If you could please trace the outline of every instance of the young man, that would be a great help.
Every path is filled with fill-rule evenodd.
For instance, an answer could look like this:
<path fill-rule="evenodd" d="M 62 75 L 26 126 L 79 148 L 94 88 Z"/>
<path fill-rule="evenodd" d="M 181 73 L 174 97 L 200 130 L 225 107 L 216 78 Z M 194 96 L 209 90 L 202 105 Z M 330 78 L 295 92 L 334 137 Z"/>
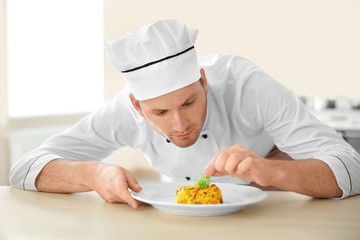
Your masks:
<path fill-rule="evenodd" d="M 141 192 L 141 188 L 129 171 L 119 166 L 98 162 L 119 148 L 127 146 L 140 150 L 147 158 L 153 168 L 175 180 L 196 180 L 200 175 L 212 176 L 213 181 L 219 181 L 275 187 L 316 197 L 341 198 L 360 193 L 360 155 L 331 128 L 319 122 L 293 93 L 274 80 L 252 63 L 238 56 L 218 55 L 197 58 L 194 45 L 198 31 L 175 20 L 163 20 L 144 27 L 118 40 L 107 43 L 106 47 L 108 60 L 123 73 L 127 86 L 118 96 L 96 112 L 87 116 L 72 128 L 48 139 L 38 148 L 24 156 L 11 170 L 10 181 L 13 186 L 25 189 L 52 192 L 77 192 L 94 190 L 107 202 L 125 202 L 137 209 L 138 202 L 130 196 L 128 188 Z"/>

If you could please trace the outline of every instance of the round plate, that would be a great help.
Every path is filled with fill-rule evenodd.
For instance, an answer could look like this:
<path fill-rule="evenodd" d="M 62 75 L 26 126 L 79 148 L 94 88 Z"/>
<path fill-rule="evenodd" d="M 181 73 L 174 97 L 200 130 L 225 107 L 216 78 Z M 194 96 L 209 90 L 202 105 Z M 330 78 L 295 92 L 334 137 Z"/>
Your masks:
<path fill-rule="evenodd" d="M 249 205 L 264 200 L 267 196 L 267 194 L 258 188 L 247 186 L 228 183 L 214 183 L 221 189 L 223 197 L 223 204 L 199 204 L 195 205 L 189 204 L 179 204 L 175 203 L 176 197 L 176 191 L 181 187 L 196 184 L 189 182 L 173 182 L 171 183 L 161 183 L 144 186 L 142 191 L 138 192 L 131 191 L 132 196 L 139 201 L 147 203 L 162 211 L 174 214 L 193 216 L 211 216 L 232 214 Z"/>

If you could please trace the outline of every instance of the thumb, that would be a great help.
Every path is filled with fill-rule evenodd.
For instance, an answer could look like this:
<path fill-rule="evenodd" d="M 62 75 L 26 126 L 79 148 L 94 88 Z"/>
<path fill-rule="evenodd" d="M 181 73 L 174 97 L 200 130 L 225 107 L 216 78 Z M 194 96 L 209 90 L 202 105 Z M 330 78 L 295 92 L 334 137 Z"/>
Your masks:
<path fill-rule="evenodd" d="M 129 188 L 134 191 L 137 192 L 141 191 L 142 189 L 142 188 L 138 183 L 138 182 L 135 177 L 134 178 L 130 172 L 126 172 L 126 176 Z"/>
<path fill-rule="evenodd" d="M 136 192 L 140 192 L 142 189 L 142 188 L 139 184 L 135 183 L 130 183 L 129 181 L 129 188 L 134 191 Z"/>

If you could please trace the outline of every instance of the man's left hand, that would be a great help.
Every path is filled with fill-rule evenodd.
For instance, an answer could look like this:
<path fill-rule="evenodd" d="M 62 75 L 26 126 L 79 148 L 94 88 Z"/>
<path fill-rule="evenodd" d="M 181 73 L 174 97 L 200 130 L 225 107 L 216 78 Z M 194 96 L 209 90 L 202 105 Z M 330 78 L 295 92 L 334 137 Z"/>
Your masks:
<path fill-rule="evenodd" d="M 213 176 L 218 176 L 231 175 L 240 178 L 244 180 L 255 182 L 263 186 L 268 186 L 272 184 L 275 180 L 276 174 L 270 171 L 271 167 L 272 161 L 264 158 L 260 156 L 248 149 L 239 144 L 227 148 L 218 153 L 210 162 L 205 169 L 204 175 L 208 177 Z"/>

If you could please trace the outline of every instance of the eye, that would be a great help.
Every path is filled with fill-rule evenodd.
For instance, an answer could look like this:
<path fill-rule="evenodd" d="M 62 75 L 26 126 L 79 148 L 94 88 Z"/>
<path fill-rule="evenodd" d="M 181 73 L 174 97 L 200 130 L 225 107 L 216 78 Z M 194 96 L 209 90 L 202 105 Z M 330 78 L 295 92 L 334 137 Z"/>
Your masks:
<path fill-rule="evenodd" d="M 165 110 L 162 110 L 157 112 L 154 114 L 158 116 L 164 115 L 167 111 Z"/>
<path fill-rule="evenodd" d="M 190 106 L 191 105 L 196 101 L 194 100 L 187 102 L 183 104 L 185 106 Z"/>

